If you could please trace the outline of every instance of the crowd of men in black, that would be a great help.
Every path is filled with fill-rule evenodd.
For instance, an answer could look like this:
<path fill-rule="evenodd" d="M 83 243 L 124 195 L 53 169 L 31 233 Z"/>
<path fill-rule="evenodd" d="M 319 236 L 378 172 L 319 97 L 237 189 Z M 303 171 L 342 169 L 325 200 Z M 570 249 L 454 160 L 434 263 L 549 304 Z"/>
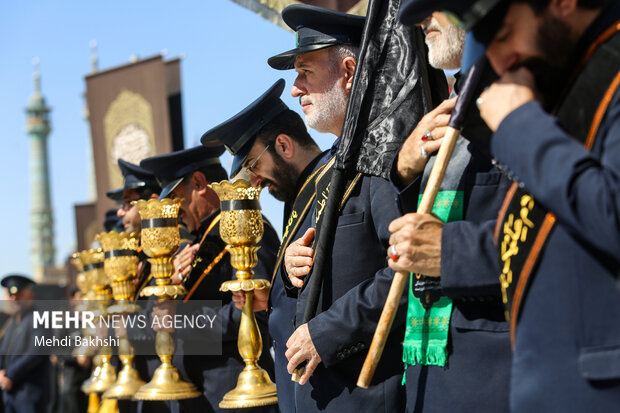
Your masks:
<path fill-rule="evenodd" d="M 322 152 L 307 132 L 306 126 L 340 138 L 357 65 L 365 18 L 306 5 L 292 5 L 282 11 L 282 18 L 297 35 L 297 47 L 267 59 L 272 68 L 298 72 L 290 93 L 298 98 L 306 122 L 280 100 L 285 82 L 281 79 L 239 113 L 203 134 L 201 146 L 145 159 L 138 166 L 118 160 L 126 184 L 108 195 L 119 202 L 120 231 L 140 232 L 140 216 L 130 201 L 160 197 L 182 198 L 180 217 L 184 245 L 175 256 L 173 282 L 195 288 L 191 300 L 221 300 L 223 307 L 211 310 L 223 320 L 221 356 L 175 355 L 174 364 L 202 393 L 198 398 L 179 401 L 134 403 L 126 409 L 141 412 L 216 412 L 223 395 L 233 387 L 244 364 L 237 350 L 237 333 L 245 294 L 219 292 L 220 283 L 235 276 L 229 260 L 218 261 L 196 287 L 199 277 L 225 246 L 218 233 L 219 199 L 209 185 L 246 171 L 253 186 L 262 186 L 285 205 L 282 242 L 267 219 L 255 276 L 271 280 L 271 289 L 255 291 L 254 307 L 265 345 L 260 362 L 277 384 L 278 405 L 240 410 L 295 412 L 553 412 L 614 411 L 620 407 L 620 157 L 613 154 L 620 149 L 620 3 L 616 0 L 404 0 L 397 15 L 400 22 L 424 33 L 427 50 L 418 52 L 433 69 L 458 70 L 457 79 L 481 59 L 487 59 L 495 76 L 476 98 L 474 112 L 486 126 L 461 131 L 431 214 L 416 212 L 460 92 L 458 84 L 414 125 L 392 162 L 389 180 L 359 173 L 347 181 L 330 254 L 324 267 L 318 314 L 304 323 L 317 232 L 340 139 L 328 150 Z M 0 356 L 0 380 L 7 412 L 45 412 L 49 393 L 45 389 L 48 360 Z M 396 271 L 412 274 L 385 344 L 385 350 L 368 388 L 356 387 L 357 379 Z M 1 282 L 13 300 L 31 300 L 30 280 L 12 275 Z M 28 316 L 29 307 L 23 305 L 7 323 L 0 350 Z M 136 357 L 135 365 L 147 381 L 159 363 L 156 355 Z M 220 165 L 219 156 L 227 149 L 234 157 L 230 174 Z M 131 341 L 145 339 L 144 331 L 128 329 L 123 332 Z M 170 314 L 170 307 L 154 305 L 153 316 Z M 297 382 L 290 377 L 300 365 L 306 366 Z"/>

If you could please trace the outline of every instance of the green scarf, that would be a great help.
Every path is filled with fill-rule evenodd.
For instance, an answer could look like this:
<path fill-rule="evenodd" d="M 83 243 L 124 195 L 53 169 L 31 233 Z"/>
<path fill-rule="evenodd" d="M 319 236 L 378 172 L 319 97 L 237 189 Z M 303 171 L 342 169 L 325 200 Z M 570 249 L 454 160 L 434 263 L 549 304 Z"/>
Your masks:
<path fill-rule="evenodd" d="M 418 298 L 413 295 L 414 274 L 411 274 L 409 292 L 406 330 L 403 345 L 403 360 L 405 364 L 405 371 L 408 365 L 430 365 L 445 366 L 447 359 L 447 347 L 449 324 L 453 304 L 450 298 L 443 296 L 431 306 L 428 310 L 423 307 Z M 447 190 L 439 192 L 435 201 L 432 212 L 444 222 L 462 220 L 464 195 L 463 191 Z M 403 376 L 403 384 L 405 384 L 405 376 Z"/>

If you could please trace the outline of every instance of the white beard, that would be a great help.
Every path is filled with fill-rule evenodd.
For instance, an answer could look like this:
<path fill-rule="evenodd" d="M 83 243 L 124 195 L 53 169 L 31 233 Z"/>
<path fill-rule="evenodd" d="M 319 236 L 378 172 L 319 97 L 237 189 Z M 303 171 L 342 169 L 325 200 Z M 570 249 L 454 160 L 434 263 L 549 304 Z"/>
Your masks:
<path fill-rule="evenodd" d="M 333 129 L 333 123 L 339 121 L 344 115 L 347 105 L 348 97 L 345 91 L 339 84 L 340 77 L 335 76 L 334 82 L 329 89 L 324 92 L 321 96 L 312 100 L 312 110 L 310 114 L 306 116 L 306 122 L 308 126 L 320 132 L 328 132 Z"/>
<path fill-rule="evenodd" d="M 429 27 L 440 31 L 440 34 L 425 40 L 429 49 L 428 56 L 430 65 L 435 68 L 446 70 L 459 69 L 461 62 L 465 39 L 465 31 L 460 29 L 453 25 L 448 25 L 441 27 L 433 21 Z"/>

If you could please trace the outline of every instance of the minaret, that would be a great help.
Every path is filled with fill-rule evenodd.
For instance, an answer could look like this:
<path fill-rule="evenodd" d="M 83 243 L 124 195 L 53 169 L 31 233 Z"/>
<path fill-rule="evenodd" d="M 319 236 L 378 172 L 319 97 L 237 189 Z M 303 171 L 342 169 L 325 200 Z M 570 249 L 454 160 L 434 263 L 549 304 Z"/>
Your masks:
<path fill-rule="evenodd" d="M 94 166 L 94 162 L 92 146 L 92 141 L 90 133 L 89 112 L 87 104 L 85 102 L 83 113 L 82 115 L 87 124 L 88 135 L 86 145 L 87 174 L 88 176 L 88 202 L 94 202 L 97 198 L 95 173 Z M 91 52 L 90 60 L 91 66 L 91 74 L 98 72 L 98 63 L 97 44 L 96 40 L 91 40 L 90 44 Z M 83 96 L 85 99 L 85 92 Z"/>
<path fill-rule="evenodd" d="M 31 145 L 31 240 L 32 273 L 34 280 L 38 282 L 51 275 L 55 259 L 53 220 L 50 195 L 47 143 L 47 138 L 51 130 L 49 119 L 50 108 L 46 104 L 45 100 L 41 93 L 40 84 L 39 63 L 38 58 L 34 58 L 34 92 L 30 98 L 28 107 L 26 108 L 27 118 L 26 131 L 30 137 Z"/>

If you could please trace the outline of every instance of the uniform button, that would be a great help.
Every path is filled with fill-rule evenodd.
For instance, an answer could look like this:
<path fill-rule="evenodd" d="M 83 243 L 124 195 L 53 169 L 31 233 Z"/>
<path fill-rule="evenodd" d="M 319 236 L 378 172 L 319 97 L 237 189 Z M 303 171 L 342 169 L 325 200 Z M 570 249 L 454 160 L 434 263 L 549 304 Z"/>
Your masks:
<path fill-rule="evenodd" d="M 272 345 L 274 349 L 274 350 L 278 348 L 277 347 L 276 340 L 274 340 L 272 341 Z"/>

